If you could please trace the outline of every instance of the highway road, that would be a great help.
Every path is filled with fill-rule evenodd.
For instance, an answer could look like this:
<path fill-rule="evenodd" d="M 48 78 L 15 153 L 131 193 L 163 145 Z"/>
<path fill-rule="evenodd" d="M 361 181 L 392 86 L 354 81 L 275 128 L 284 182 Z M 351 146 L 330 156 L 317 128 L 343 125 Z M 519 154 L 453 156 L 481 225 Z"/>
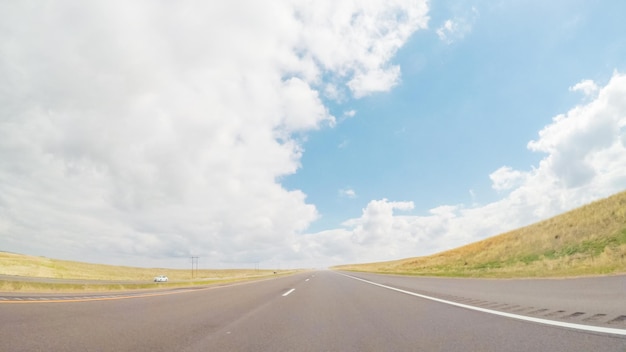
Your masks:
<path fill-rule="evenodd" d="M 42 296 L 0 295 L 0 351 L 500 351 L 626 351 L 626 276 L 589 279 L 563 280 L 483 280 L 416 278 L 322 271 L 317 271 L 259 281 L 216 287 L 163 291 L 131 296 L 117 295 Z"/>

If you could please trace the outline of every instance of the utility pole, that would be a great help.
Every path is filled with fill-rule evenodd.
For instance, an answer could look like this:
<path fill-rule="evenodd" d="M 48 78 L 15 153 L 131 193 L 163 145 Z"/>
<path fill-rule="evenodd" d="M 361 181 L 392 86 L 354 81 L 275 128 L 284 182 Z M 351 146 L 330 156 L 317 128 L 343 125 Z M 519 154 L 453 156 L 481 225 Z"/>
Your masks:
<path fill-rule="evenodd" d="M 191 277 L 193 280 L 194 276 L 194 266 L 197 273 L 198 268 L 198 261 L 199 257 L 192 256 L 191 259 Z"/>

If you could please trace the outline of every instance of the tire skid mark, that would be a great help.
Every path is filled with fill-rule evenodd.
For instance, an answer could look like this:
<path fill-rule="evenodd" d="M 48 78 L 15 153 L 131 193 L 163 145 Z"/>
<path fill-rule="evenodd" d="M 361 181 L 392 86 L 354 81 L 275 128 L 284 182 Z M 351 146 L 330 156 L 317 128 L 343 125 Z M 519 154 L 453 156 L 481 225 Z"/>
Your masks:
<path fill-rule="evenodd" d="M 606 317 L 606 314 L 598 313 L 600 314 L 595 314 L 589 317 L 583 319 L 583 321 L 592 322 L 604 320 L 602 319 Z"/>
<path fill-rule="evenodd" d="M 499 311 L 505 311 L 524 315 L 550 318 L 557 319 L 561 321 L 579 321 L 593 324 L 601 326 L 617 325 L 626 326 L 626 315 L 621 315 L 617 314 L 611 315 L 603 313 L 589 313 L 577 311 L 553 310 L 544 307 L 522 306 L 514 304 L 488 301 L 452 295 L 443 295 L 425 291 L 419 293 L 451 301 Z"/>
<path fill-rule="evenodd" d="M 621 315 L 617 317 L 608 322 L 608 324 L 619 324 L 626 325 L 626 315 Z"/>

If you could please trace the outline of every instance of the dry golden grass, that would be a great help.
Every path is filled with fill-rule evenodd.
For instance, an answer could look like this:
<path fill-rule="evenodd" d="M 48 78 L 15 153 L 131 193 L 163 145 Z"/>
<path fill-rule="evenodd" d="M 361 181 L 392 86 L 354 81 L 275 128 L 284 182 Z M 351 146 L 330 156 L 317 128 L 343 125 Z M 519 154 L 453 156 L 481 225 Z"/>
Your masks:
<path fill-rule="evenodd" d="M 418 275 L 481 277 L 532 277 L 594 275 L 626 272 L 626 191 L 535 224 L 448 251 L 428 256 L 386 262 L 340 266 L 335 269 Z"/>
<path fill-rule="evenodd" d="M 139 289 L 161 287 L 175 287 L 195 285 L 202 285 L 255 279 L 276 275 L 273 270 L 238 269 L 214 270 L 206 269 L 195 270 L 192 277 L 191 269 L 142 268 L 135 267 L 115 266 L 66 261 L 4 252 L 0 252 L 0 275 L 11 275 L 35 278 L 44 278 L 75 280 L 89 280 L 84 282 L 48 282 L 44 280 L 39 282 L 8 280 L 0 280 L 0 291 L 54 292 L 59 291 L 98 291 Z M 155 275 L 166 275 L 171 282 L 154 284 L 152 281 Z M 292 273 L 293 271 L 282 270 L 276 273 L 280 275 Z"/>

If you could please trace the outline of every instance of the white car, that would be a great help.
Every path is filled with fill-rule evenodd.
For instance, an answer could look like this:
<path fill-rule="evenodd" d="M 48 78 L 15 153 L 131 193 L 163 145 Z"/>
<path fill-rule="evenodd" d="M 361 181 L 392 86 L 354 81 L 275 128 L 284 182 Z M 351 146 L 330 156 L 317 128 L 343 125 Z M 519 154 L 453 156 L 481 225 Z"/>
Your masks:
<path fill-rule="evenodd" d="M 168 281 L 168 277 L 164 275 L 159 275 L 154 278 L 154 282 L 166 282 Z"/>

